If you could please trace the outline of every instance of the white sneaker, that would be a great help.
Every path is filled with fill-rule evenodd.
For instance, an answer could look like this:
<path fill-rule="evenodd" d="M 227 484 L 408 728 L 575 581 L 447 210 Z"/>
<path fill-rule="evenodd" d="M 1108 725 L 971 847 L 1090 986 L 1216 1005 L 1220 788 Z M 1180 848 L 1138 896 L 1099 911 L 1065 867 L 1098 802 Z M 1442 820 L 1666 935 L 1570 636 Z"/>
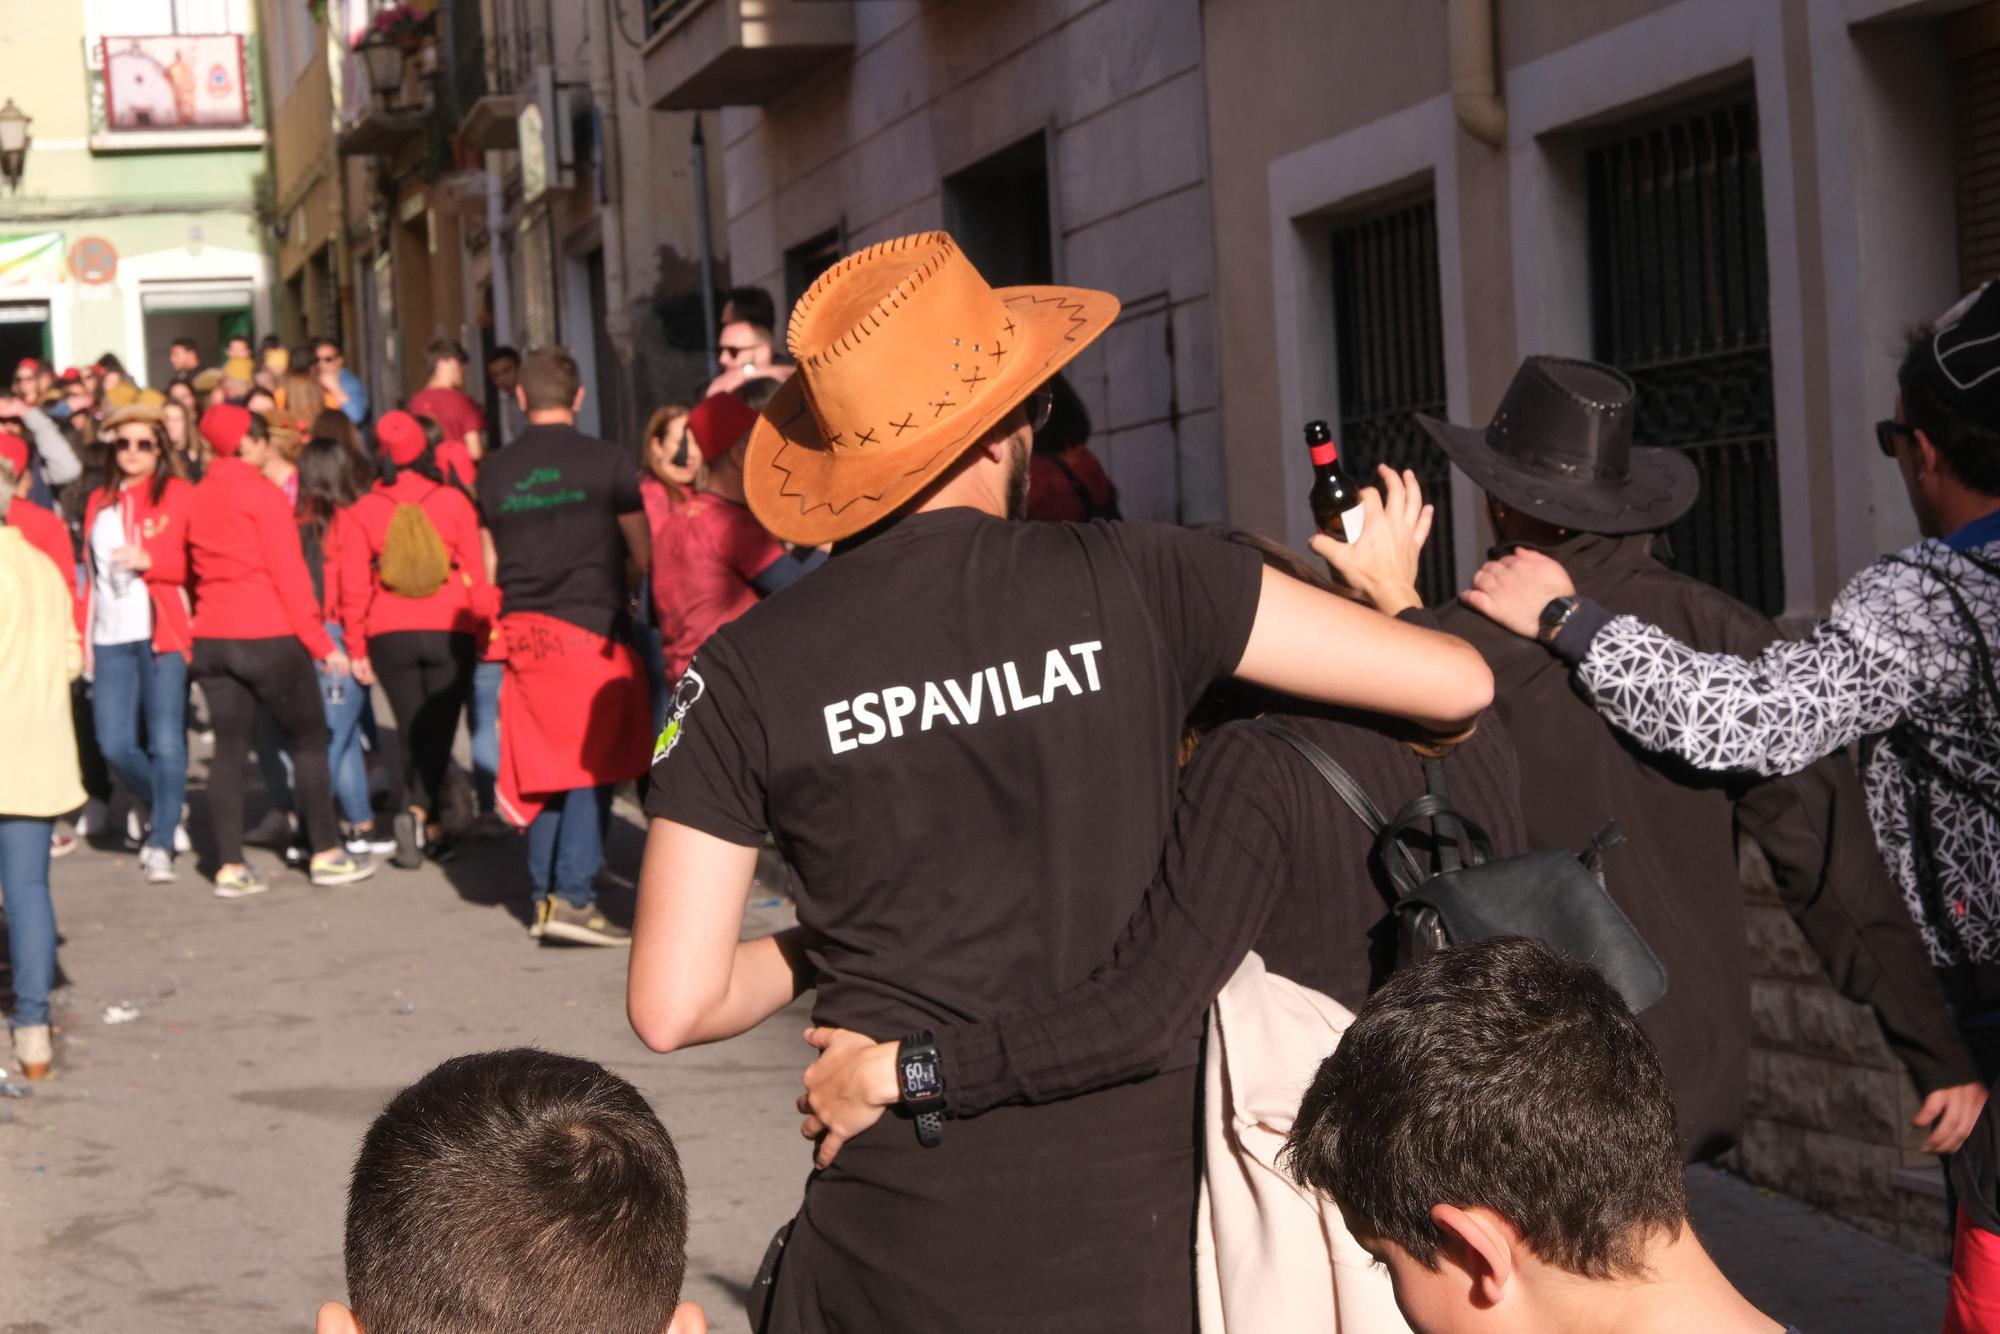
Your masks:
<path fill-rule="evenodd" d="M 125 836 L 128 848 L 136 850 L 144 844 L 148 829 L 148 822 L 140 805 L 135 802 L 128 810 L 125 825 Z"/>
<path fill-rule="evenodd" d="M 50 1027 L 46 1024 L 28 1026 L 15 1026 L 12 1031 L 13 1045 L 15 1060 L 25 1077 L 31 1080 L 47 1079 L 52 1061 L 52 1044 Z"/>
<path fill-rule="evenodd" d="M 193 851 L 191 840 L 184 823 L 176 825 L 173 837 L 173 851 L 178 854 L 189 853 Z"/>
<path fill-rule="evenodd" d="M 86 838 L 104 831 L 110 824 L 110 814 L 108 806 L 101 800 L 93 797 L 88 799 L 75 821 L 75 833 L 80 838 Z"/>
<path fill-rule="evenodd" d="M 351 832 L 344 842 L 345 851 L 356 856 L 387 856 L 398 848 L 395 839 L 372 828 L 365 832 L 357 831 Z"/>
<path fill-rule="evenodd" d="M 172 854 L 166 850 L 149 845 L 140 850 L 139 863 L 146 882 L 152 884 L 171 883 L 177 879 L 173 866 Z"/>

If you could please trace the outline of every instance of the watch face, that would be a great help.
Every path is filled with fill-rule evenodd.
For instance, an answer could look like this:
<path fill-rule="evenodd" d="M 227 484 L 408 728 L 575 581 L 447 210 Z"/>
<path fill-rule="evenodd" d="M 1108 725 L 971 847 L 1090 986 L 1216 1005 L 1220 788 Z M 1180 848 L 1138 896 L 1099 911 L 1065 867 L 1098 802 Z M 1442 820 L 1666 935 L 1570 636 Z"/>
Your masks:
<path fill-rule="evenodd" d="M 929 1057 L 919 1057 L 901 1061 L 901 1083 L 905 1098 L 915 1099 L 938 1096 L 942 1093 L 942 1082 L 936 1060 Z"/>

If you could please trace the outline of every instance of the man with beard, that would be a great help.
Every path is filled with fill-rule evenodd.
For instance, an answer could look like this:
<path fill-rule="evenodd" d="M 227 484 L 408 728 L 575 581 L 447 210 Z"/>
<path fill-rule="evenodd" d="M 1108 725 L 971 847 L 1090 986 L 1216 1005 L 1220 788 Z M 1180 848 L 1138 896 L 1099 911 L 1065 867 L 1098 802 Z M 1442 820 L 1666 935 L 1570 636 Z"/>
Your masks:
<path fill-rule="evenodd" d="M 752 433 L 743 466 L 746 498 L 767 530 L 797 545 L 842 544 L 824 568 L 717 630 L 689 667 L 657 749 L 627 1005 L 636 1032 L 661 1052 L 741 1033 L 816 984 L 815 1020 L 904 1042 L 904 1107 L 849 1143 L 832 1169 L 815 1175 L 784 1252 L 767 1330 L 1190 1329 L 1197 1080 L 1187 1069 L 1058 1103 L 942 1122 L 932 1024 L 987 1017 L 1074 985 L 1109 951 L 1157 863 L 1167 830 L 1183 716 L 1212 680 L 1232 673 L 1293 694 L 1388 712 L 1455 734 L 1490 701 L 1490 677 L 1468 646 L 1262 569 L 1254 550 L 1151 524 L 1022 524 L 1030 435 L 1046 410 L 1042 385 L 1116 318 L 1115 297 L 1061 286 L 991 289 L 944 233 L 883 241 L 839 263 L 800 299 L 788 336 L 799 374 L 779 388 Z M 738 944 L 743 908 L 767 833 L 799 872 L 799 932 Z"/>

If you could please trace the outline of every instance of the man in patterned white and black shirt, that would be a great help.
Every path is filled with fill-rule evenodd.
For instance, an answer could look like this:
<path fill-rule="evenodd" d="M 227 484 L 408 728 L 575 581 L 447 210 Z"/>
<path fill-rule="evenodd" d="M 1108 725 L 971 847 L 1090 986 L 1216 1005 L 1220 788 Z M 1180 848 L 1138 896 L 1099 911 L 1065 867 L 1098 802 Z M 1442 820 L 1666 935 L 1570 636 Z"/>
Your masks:
<path fill-rule="evenodd" d="M 1551 643 L 1602 716 L 1643 744 L 1712 771 L 1789 774 L 1858 740 L 1863 742 L 1870 813 L 1881 852 L 1895 874 L 1987 1081 L 2000 1074 L 2000 693 L 1993 654 L 2000 649 L 2000 290 L 1989 283 L 1913 339 L 1900 368 L 1896 417 L 1876 425 L 1880 446 L 1896 461 L 1925 540 L 1879 560 L 1853 578 L 1808 637 L 1772 645 L 1754 659 L 1697 651 L 1652 625 L 1578 599 L 1562 567 L 1532 552 L 1514 552 L 1486 565 L 1463 600 L 1510 630 Z"/>

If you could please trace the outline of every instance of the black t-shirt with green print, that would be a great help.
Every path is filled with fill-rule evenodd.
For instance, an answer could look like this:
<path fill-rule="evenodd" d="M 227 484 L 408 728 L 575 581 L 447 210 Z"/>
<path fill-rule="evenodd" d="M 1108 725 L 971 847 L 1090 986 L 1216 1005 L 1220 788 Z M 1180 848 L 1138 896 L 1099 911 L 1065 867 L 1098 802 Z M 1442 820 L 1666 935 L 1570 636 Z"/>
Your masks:
<path fill-rule="evenodd" d="M 538 612 L 565 620 L 598 634 L 609 635 L 628 601 L 624 574 L 626 551 L 617 517 L 643 509 L 636 466 L 619 447 L 583 434 L 570 426 L 544 424 L 527 427 L 506 449 L 489 454 L 481 464 L 478 480 L 478 507 L 482 524 L 491 532 L 497 553 L 497 583 L 503 595 L 503 612 Z"/>

